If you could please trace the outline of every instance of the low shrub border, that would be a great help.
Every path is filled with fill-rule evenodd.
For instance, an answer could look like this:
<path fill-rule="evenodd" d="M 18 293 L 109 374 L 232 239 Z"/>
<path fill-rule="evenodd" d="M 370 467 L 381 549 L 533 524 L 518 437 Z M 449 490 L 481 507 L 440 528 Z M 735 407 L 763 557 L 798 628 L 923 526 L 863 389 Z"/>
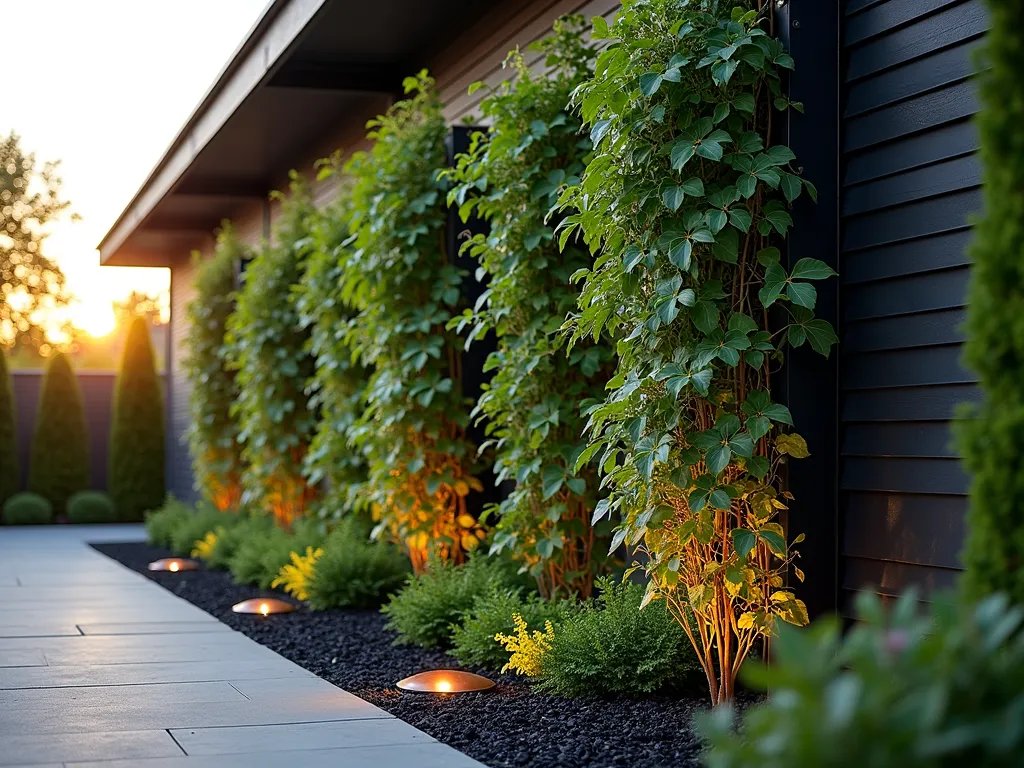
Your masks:
<path fill-rule="evenodd" d="M 321 677 L 379 707 L 487 765 L 501 768 L 528 765 L 535 768 L 586 766 L 698 766 L 701 744 L 689 725 L 707 698 L 697 690 L 692 696 L 654 695 L 640 699 L 617 698 L 573 699 L 538 692 L 534 686 L 515 676 L 481 672 L 499 683 L 492 691 L 447 698 L 400 693 L 393 684 L 404 676 L 430 668 L 455 667 L 455 661 L 444 652 L 393 644 L 394 634 L 385 629 L 386 617 L 375 610 L 299 611 L 277 621 L 257 621 L 231 612 L 232 603 L 254 596 L 255 588 L 233 583 L 229 573 L 203 570 L 176 575 L 146 572 L 146 563 L 169 554 L 165 549 L 136 543 L 94 545 L 96 549 L 173 591 L 228 625 Z M 751 699 L 741 692 L 739 706 Z"/>

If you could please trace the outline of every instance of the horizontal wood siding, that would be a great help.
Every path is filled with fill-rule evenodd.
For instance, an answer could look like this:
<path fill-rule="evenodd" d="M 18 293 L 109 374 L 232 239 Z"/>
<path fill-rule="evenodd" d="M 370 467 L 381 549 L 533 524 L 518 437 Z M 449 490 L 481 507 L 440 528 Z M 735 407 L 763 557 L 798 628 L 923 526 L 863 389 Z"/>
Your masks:
<path fill-rule="evenodd" d="M 957 403 L 979 399 L 975 375 L 960 365 L 965 292 L 968 273 L 969 216 L 981 207 L 977 135 L 970 121 L 978 109 L 972 56 L 988 24 L 981 0 L 845 0 L 843 30 L 841 260 L 842 302 L 840 523 L 841 581 L 840 605 L 847 605 L 854 592 L 866 586 L 891 595 L 915 583 L 927 592 L 950 587 L 958 570 L 968 480 L 951 442 L 949 425 Z"/>

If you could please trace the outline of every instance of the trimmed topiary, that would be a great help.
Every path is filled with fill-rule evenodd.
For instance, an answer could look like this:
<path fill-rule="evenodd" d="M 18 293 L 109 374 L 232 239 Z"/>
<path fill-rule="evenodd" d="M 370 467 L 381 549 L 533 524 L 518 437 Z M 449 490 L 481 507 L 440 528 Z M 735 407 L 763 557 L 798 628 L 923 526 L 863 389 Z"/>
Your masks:
<path fill-rule="evenodd" d="M 47 499 L 38 494 L 23 491 L 12 496 L 5 501 L 0 511 L 3 523 L 9 525 L 40 525 L 52 523 L 54 518 L 53 507 Z"/>
<path fill-rule="evenodd" d="M 62 514 L 71 495 L 88 488 L 89 478 L 88 441 L 82 396 L 77 379 L 67 356 L 58 352 L 49 361 L 44 375 L 31 451 L 28 490 L 47 499 L 56 514 Z"/>
<path fill-rule="evenodd" d="M 190 386 L 189 403 L 191 418 L 187 434 L 197 490 L 220 510 L 237 509 L 241 500 L 241 477 L 243 469 L 237 422 L 230 411 L 239 394 L 234 371 L 228 368 L 227 349 L 224 339 L 228 319 L 235 306 L 235 279 L 237 265 L 251 255 L 229 222 L 224 222 L 218 234 L 216 250 L 212 258 L 199 262 L 195 284 L 196 298 L 187 305 L 188 327 L 184 368 Z"/>
<path fill-rule="evenodd" d="M 17 492 L 20 484 L 16 429 L 14 395 L 5 353 L 0 348 L 0 505 Z"/>
<path fill-rule="evenodd" d="M 968 302 L 965 363 L 979 375 L 985 401 L 965 414 L 974 417 L 960 425 L 959 436 L 965 465 L 972 475 L 962 586 L 968 596 L 975 599 L 997 591 L 1006 591 L 1015 603 L 1024 603 L 1024 459 L 1024 389 L 1020 386 L 1024 365 L 1024 317 L 1019 313 L 1020 295 L 1024 287 L 1024 189 L 1019 182 L 1024 169 L 1024 137 L 1019 129 L 1024 116 L 1024 83 L 1019 75 L 1024 68 L 1024 6 L 1016 0 L 990 0 L 991 24 L 980 81 L 983 106 L 979 121 L 985 212 L 978 224 L 971 253 L 973 264 Z"/>
<path fill-rule="evenodd" d="M 69 522 L 76 524 L 105 523 L 115 522 L 117 518 L 115 507 L 110 497 L 105 493 L 97 491 L 81 491 L 71 496 L 67 503 L 67 515 Z"/>
<path fill-rule="evenodd" d="M 114 413 L 111 428 L 108 484 L 119 518 L 125 521 L 141 521 L 146 511 L 158 508 L 163 503 L 165 494 L 164 414 L 163 395 L 156 369 L 147 322 L 142 318 L 135 318 L 129 328 L 114 397 Z"/>

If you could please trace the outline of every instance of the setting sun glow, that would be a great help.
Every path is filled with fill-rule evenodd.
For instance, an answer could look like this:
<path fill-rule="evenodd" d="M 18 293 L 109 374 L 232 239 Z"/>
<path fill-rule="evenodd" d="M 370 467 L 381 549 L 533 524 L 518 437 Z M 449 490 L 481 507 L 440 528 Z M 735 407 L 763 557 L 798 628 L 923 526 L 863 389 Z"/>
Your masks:
<path fill-rule="evenodd" d="M 82 303 L 75 306 L 71 313 L 73 324 L 97 339 L 108 335 L 116 329 L 116 318 L 111 303 L 96 302 L 98 303 Z"/>

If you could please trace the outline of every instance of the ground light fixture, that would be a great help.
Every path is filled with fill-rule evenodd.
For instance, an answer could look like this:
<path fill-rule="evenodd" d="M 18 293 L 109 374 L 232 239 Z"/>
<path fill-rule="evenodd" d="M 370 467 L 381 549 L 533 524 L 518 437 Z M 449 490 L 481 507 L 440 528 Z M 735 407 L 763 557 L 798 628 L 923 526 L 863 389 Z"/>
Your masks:
<path fill-rule="evenodd" d="M 402 679 L 397 683 L 397 687 L 406 691 L 443 694 L 469 692 L 486 690 L 494 687 L 496 683 L 479 675 L 459 670 L 430 670 Z"/>
<path fill-rule="evenodd" d="M 199 570 L 200 564 L 195 560 L 184 558 L 163 558 L 149 563 L 147 567 L 149 571 L 181 572 L 184 571 Z"/>
<path fill-rule="evenodd" d="M 253 598 L 238 603 L 232 606 L 232 611 L 236 613 L 251 614 L 257 614 L 265 617 L 271 614 L 289 613 L 295 610 L 295 605 L 289 602 L 275 598 Z"/>

